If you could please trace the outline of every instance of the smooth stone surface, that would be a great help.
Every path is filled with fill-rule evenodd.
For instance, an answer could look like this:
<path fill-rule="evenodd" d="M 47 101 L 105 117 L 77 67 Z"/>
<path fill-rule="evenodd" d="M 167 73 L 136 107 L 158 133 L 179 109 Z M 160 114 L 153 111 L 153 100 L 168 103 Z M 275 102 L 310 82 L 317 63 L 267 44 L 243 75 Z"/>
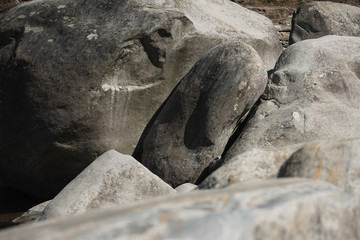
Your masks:
<path fill-rule="evenodd" d="M 192 69 L 181 81 L 169 97 L 144 138 L 141 162 L 153 172 L 159 176 L 166 182 L 175 187 L 187 182 L 195 183 L 203 171 L 211 164 L 215 162 L 220 158 L 230 137 L 239 123 L 245 118 L 248 112 L 264 91 L 267 80 L 266 69 L 256 51 L 248 44 L 231 42 L 218 45 L 205 54 L 195 65 Z"/>
<path fill-rule="evenodd" d="M 289 42 L 291 44 L 307 39 L 312 39 L 321 37 L 327 35 L 356 36 L 360 37 L 360 8 L 346 4 L 338 3 L 327 1 L 322 2 L 316 1 L 301 5 L 294 13 L 292 21 L 292 28 L 290 33 Z"/>
<path fill-rule="evenodd" d="M 309 144 L 294 153 L 282 166 L 279 173 L 278 177 L 303 177 L 326 181 L 338 186 L 346 191 L 353 191 L 360 197 L 360 141 L 359 137 L 354 139 L 346 139 L 335 141 L 320 142 Z"/>
<path fill-rule="evenodd" d="M 279 169 L 284 162 L 288 159 L 290 155 L 300 147 L 298 146 L 293 146 L 275 150 L 254 149 L 247 151 L 227 160 L 222 166 L 208 176 L 199 186 L 200 189 L 224 188 L 233 184 L 246 182 L 254 180 L 276 178 L 279 172 Z"/>
<path fill-rule="evenodd" d="M 257 50 L 268 69 L 272 69 L 281 51 L 274 27 L 268 19 L 231 2 L 222 0 L 173 0 L 167 1 L 159 0 L 150 2 L 145 0 L 129 1 L 94 0 L 38 0 L 21 5 L 0 16 L 0 80 L 0 175 L 7 185 L 46 198 L 51 198 L 96 158 L 109 149 L 115 149 L 126 154 L 132 154 L 137 143 L 146 125 L 174 87 L 204 53 L 221 42 L 232 40 L 249 43 Z"/>
<path fill-rule="evenodd" d="M 190 183 L 185 183 L 181 185 L 175 188 L 175 189 L 177 192 L 178 193 L 187 193 L 192 191 L 197 190 L 198 186 L 194 184 Z"/>
<path fill-rule="evenodd" d="M 325 182 L 302 179 L 277 179 L 237 185 L 220 190 L 200 191 L 167 199 L 161 199 L 140 204 L 127 208 L 114 208 L 71 218 L 57 220 L 15 228 L 0 232 L 0 239 L 15 240 L 26 240 L 30 239 L 47 240 L 82 240 L 143 239 L 217 239 L 222 240 L 249 239 L 356 239 L 360 235 L 359 222 L 359 200 L 353 194 L 344 192 L 335 186 Z"/>
<path fill-rule="evenodd" d="M 130 156 L 119 153 L 113 150 L 110 150 L 103 154 L 93 162 L 80 174 L 63 189 L 48 205 L 41 214 L 39 220 L 44 220 L 57 217 L 67 217 L 82 214 L 93 209 L 106 208 L 116 206 L 125 206 L 141 200 L 147 200 L 153 197 L 158 196 L 175 194 L 177 192 L 143 166 L 136 160 Z"/>

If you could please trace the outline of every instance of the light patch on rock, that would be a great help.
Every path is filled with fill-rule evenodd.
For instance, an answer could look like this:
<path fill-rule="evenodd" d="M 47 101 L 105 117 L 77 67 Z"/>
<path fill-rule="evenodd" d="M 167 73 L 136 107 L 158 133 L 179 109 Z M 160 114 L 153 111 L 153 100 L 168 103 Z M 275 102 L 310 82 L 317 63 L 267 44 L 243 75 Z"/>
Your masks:
<path fill-rule="evenodd" d="M 234 106 L 234 111 L 236 111 L 238 106 L 237 102 Z"/>
<path fill-rule="evenodd" d="M 243 83 L 242 81 L 239 85 L 239 90 L 241 90 L 245 88 L 247 84 L 244 80 Z"/>
<path fill-rule="evenodd" d="M 60 5 L 56 8 L 58 9 L 62 9 L 66 8 L 66 5 Z"/>
<path fill-rule="evenodd" d="M 27 17 L 24 15 L 20 15 L 19 14 L 18 19 L 23 19 Z"/>
<path fill-rule="evenodd" d="M 89 34 L 87 37 L 88 40 L 92 40 L 93 39 L 97 40 L 98 38 L 97 30 L 93 30 L 93 33 Z"/>
<path fill-rule="evenodd" d="M 73 28 L 74 26 L 74 24 L 70 24 L 66 26 Z"/>
<path fill-rule="evenodd" d="M 47 40 L 49 43 L 53 43 L 54 41 L 54 39 L 49 39 Z"/>
<path fill-rule="evenodd" d="M 27 33 L 31 32 L 38 33 L 42 32 L 44 30 L 43 27 L 39 27 L 25 26 L 25 31 L 23 32 Z"/>
<path fill-rule="evenodd" d="M 300 121 L 301 117 L 299 113 L 297 112 L 293 112 L 292 117 L 293 115 L 293 117 L 296 121 Z"/>

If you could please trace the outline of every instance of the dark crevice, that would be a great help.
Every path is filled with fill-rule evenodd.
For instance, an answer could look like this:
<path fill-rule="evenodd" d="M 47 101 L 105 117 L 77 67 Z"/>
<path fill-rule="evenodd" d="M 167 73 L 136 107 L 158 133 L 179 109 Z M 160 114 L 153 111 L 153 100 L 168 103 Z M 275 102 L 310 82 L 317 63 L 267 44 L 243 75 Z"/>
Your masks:
<path fill-rule="evenodd" d="M 25 30 L 24 29 L 23 27 L 20 31 L 15 31 L 14 34 L 15 42 L 15 46 L 13 50 L 12 56 L 10 60 L 10 61 L 15 59 L 16 57 L 16 51 L 18 47 L 20 42 Z"/>
<path fill-rule="evenodd" d="M 11 43 L 12 41 L 11 37 L 5 32 L 1 32 L 0 35 L 0 49 Z"/>
<path fill-rule="evenodd" d="M 268 79 L 269 79 L 271 75 L 275 72 L 275 69 L 271 69 L 267 71 Z"/>
<path fill-rule="evenodd" d="M 156 46 L 155 47 L 153 40 L 148 36 L 146 36 L 139 39 L 149 59 L 153 65 L 157 68 L 162 68 L 163 66 L 163 60 L 165 59 L 166 55 L 166 53 Z"/>
<path fill-rule="evenodd" d="M 5 187 L 0 187 L 0 230 L 16 225 L 16 224 L 11 221 L 23 214 L 27 210 L 32 207 L 49 199 L 43 199 L 32 196 L 11 188 Z"/>
<path fill-rule="evenodd" d="M 200 175 L 196 182 L 197 185 L 201 184 L 206 178 L 220 167 L 223 165 L 224 161 L 226 155 L 229 150 L 237 140 L 237 139 L 241 138 L 242 133 L 248 128 L 250 120 L 253 118 L 257 110 L 257 109 L 261 102 L 260 98 L 253 106 L 243 121 L 242 120 L 241 122 L 242 118 L 239 119 L 236 128 L 235 128 L 233 133 L 230 137 L 226 145 L 222 154 L 221 153 L 221 158 L 216 158 L 212 161 L 211 162 L 208 167 L 205 168 Z"/>
<path fill-rule="evenodd" d="M 170 32 L 169 32 L 165 29 L 160 29 L 157 31 L 160 37 L 165 38 L 171 38 L 172 36 Z"/>
<path fill-rule="evenodd" d="M 234 130 L 233 134 L 230 137 L 226 145 L 222 154 L 221 155 L 223 159 L 227 153 L 232 146 L 237 140 L 237 139 L 241 137 L 242 133 L 248 128 L 250 120 L 253 118 L 260 104 L 261 100 L 259 99 L 253 106 L 243 121 L 240 120 L 237 125 L 237 126 Z"/>
<path fill-rule="evenodd" d="M 197 185 L 201 184 L 209 175 L 221 166 L 223 162 L 223 158 L 222 157 L 220 158 L 216 157 L 218 158 L 213 159 L 207 167 L 203 170 L 198 178 L 195 183 Z"/>
<path fill-rule="evenodd" d="M 20 28 L 18 29 L 11 30 L 9 31 L 1 32 L 0 35 L 0 49 L 1 49 L 14 41 L 15 41 L 15 44 L 12 50 L 11 56 L 5 64 L 6 65 L 1 66 L 1 68 L 4 67 L 10 67 L 11 62 L 12 63 L 14 64 L 14 61 L 16 57 L 16 51 L 20 42 L 24 32 L 24 28 Z"/>

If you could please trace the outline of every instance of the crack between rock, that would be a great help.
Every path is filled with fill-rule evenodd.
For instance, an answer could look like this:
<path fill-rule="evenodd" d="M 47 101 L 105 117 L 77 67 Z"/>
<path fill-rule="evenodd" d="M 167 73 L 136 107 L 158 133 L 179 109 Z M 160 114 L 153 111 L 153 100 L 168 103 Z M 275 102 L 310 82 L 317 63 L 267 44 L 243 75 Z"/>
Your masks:
<path fill-rule="evenodd" d="M 218 157 L 211 161 L 209 165 L 202 172 L 198 178 L 195 183 L 197 185 L 201 184 L 206 178 L 223 165 L 225 157 L 230 148 L 232 147 L 237 140 L 237 139 L 241 138 L 242 133 L 246 130 L 249 125 L 250 120 L 253 118 L 261 102 L 261 99 L 258 99 L 257 101 L 249 111 L 245 118 L 239 118 L 237 125 L 233 131 L 233 132 L 228 141 L 220 157 Z"/>
<path fill-rule="evenodd" d="M 13 48 L 11 55 L 5 65 L 5 67 L 9 67 L 12 61 L 13 63 L 16 56 L 16 52 L 20 43 L 20 39 L 21 39 L 24 33 L 25 29 L 23 26 L 20 30 L 14 30 L 13 34 L 9 33 L 10 36 L 8 37 L 13 37 L 15 40 L 15 46 Z"/>

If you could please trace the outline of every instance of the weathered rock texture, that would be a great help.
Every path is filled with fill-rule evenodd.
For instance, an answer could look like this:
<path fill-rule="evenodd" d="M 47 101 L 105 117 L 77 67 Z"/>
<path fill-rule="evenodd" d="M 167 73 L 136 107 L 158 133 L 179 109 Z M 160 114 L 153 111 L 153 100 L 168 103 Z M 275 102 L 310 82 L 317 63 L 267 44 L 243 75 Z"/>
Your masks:
<path fill-rule="evenodd" d="M 15 240 L 35 239 L 44 240 L 101 239 L 105 240 L 116 239 L 220 239 L 228 240 L 237 239 L 331 239 L 357 239 L 360 234 L 359 226 L 360 222 L 359 200 L 350 193 L 346 193 L 334 186 L 324 182 L 301 179 L 278 179 L 270 181 L 259 182 L 243 185 L 238 185 L 220 190 L 200 191 L 185 195 L 180 195 L 174 198 L 157 200 L 127 208 L 112 209 L 56 221 L 46 222 L 0 232 L 0 239 Z"/>
<path fill-rule="evenodd" d="M 327 181 L 338 186 L 347 191 L 353 191 L 360 197 L 360 139 L 345 139 L 338 141 L 321 142 L 309 144 L 299 150 L 292 155 L 281 168 L 279 173 L 279 177 L 304 177 Z"/>
<path fill-rule="evenodd" d="M 219 159 L 230 137 L 234 131 L 238 123 L 244 119 L 247 113 L 263 92 L 266 86 L 267 76 L 266 70 L 258 55 L 252 47 L 243 43 L 229 43 L 219 45 L 211 50 L 200 59 L 193 68 L 181 81 L 170 96 L 146 136 L 143 145 L 142 163 L 167 182 L 174 186 L 187 182 L 195 183 L 202 172 L 213 161 Z"/>
<path fill-rule="evenodd" d="M 56 217 L 61 217 L 78 215 L 92 209 L 105 208 L 115 206 L 124 206 L 132 203 L 136 201 L 145 200 L 157 196 L 173 194 L 177 192 L 158 177 L 153 174 L 136 160 L 130 156 L 124 155 L 113 150 L 105 153 L 93 162 L 79 175 L 64 188 L 48 205 L 42 213 L 39 219 L 43 220 Z"/>
<path fill-rule="evenodd" d="M 360 8 L 345 4 L 329 2 L 312 2 L 299 7 L 294 14 L 292 21 L 292 28 L 290 34 L 289 43 L 292 44 L 301 40 L 318 38 L 327 35 L 357 36 L 360 36 Z"/>
<path fill-rule="evenodd" d="M 204 53 L 214 46 L 228 39 L 248 42 L 259 52 L 268 68 L 272 68 L 280 52 L 276 37 L 276 32 L 268 19 L 230 2 L 217 0 L 205 1 L 154 1 L 68 0 L 40 0 L 23 4 L 0 16 L 0 175 L 6 184 L 40 196 L 51 197 L 99 155 L 109 149 L 115 149 L 126 154 L 131 154 L 145 126 L 173 88 L 199 58 Z"/>
<path fill-rule="evenodd" d="M 21 224 L 33 222 L 37 220 L 41 215 L 44 210 L 49 204 L 51 201 L 52 200 L 47 200 L 49 201 L 43 202 L 29 209 L 23 214 L 19 217 L 13 220 L 12 222 L 16 224 Z"/>
<path fill-rule="evenodd" d="M 262 101 L 253 117 L 244 128 L 238 139 L 228 152 L 225 161 L 252 148 L 269 149 L 275 149 L 293 144 L 308 143 L 312 141 L 339 139 L 345 137 L 355 137 L 360 135 L 360 94 L 360 37 L 327 36 L 322 38 L 299 42 L 286 49 L 281 56 L 276 64 L 275 71 L 271 76 Z"/>
<path fill-rule="evenodd" d="M 281 166 L 298 147 L 299 146 L 293 146 L 291 147 L 287 147 L 283 149 L 272 150 L 256 149 L 252 149 L 227 160 L 225 164 L 208 176 L 199 186 L 200 189 L 223 188 L 236 183 L 246 182 L 257 179 L 265 179 L 276 178 L 279 172 Z"/>

